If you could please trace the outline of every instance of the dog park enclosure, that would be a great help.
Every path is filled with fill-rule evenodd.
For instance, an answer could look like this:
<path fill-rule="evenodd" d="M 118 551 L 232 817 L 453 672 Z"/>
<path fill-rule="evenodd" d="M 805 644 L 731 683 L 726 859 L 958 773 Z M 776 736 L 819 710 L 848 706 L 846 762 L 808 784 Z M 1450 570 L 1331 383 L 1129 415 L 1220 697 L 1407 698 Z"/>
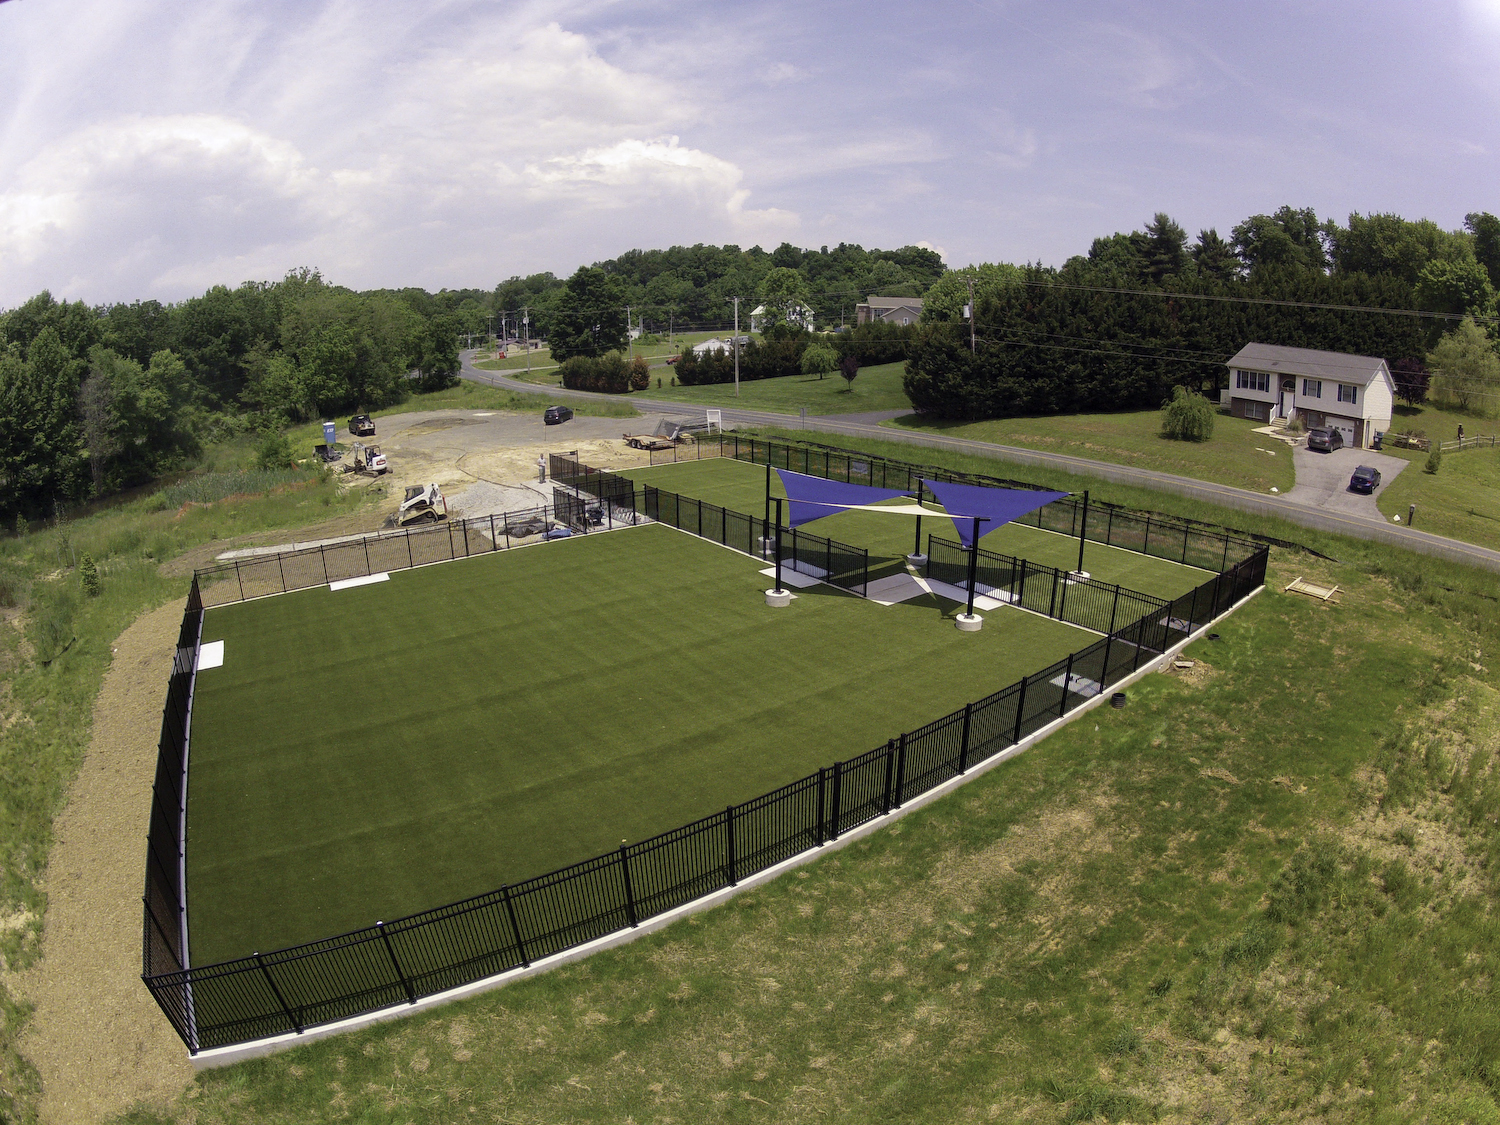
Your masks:
<path fill-rule="evenodd" d="M 1263 580 L 1266 548 L 1212 530 L 1105 507 L 1089 512 L 1088 539 L 1134 537 L 1159 558 L 1215 563 L 1216 572 L 1174 600 L 1107 583 L 1068 583 L 1058 569 L 983 550 L 984 584 L 1011 593 L 1023 608 L 1005 611 L 1005 625 L 1028 660 L 1006 678 L 1000 644 L 986 659 L 1000 690 L 966 690 L 941 720 L 884 728 L 866 751 L 820 767 L 817 732 L 739 716 L 740 724 L 764 732 L 739 746 L 775 745 L 785 781 L 750 792 L 712 791 L 720 760 L 691 769 L 698 750 L 685 746 L 675 788 L 702 799 L 695 812 L 647 836 L 550 869 L 506 868 L 480 893 L 374 924 L 379 914 L 276 948 L 245 948 L 212 963 L 189 942 L 187 873 L 199 861 L 183 801 L 188 746 L 202 733 L 206 788 L 212 786 L 212 743 L 214 682 L 261 632 L 270 637 L 299 619 L 298 600 L 324 602 L 306 629 L 321 636 L 341 614 L 369 605 L 416 622 L 470 581 L 474 592 L 501 584 L 508 571 L 490 570 L 478 581 L 453 577 L 501 562 L 527 572 L 511 595 L 523 597 L 553 571 L 564 587 L 603 582 L 636 550 L 635 573 L 652 566 L 702 572 L 702 587 L 746 603 L 745 630 L 764 628 L 765 611 L 755 604 L 764 518 L 554 461 L 562 485 L 552 513 L 578 519 L 584 530 L 624 523 L 627 530 L 510 552 L 471 521 L 420 533 L 447 539 L 446 557 L 470 562 L 402 571 L 380 555 L 390 581 L 331 592 L 323 582 L 292 597 L 230 605 L 214 612 L 266 623 L 227 637 L 226 669 L 196 670 L 199 631 L 213 628 L 204 589 L 219 599 L 231 583 L 223 568 L 194 579 L 164 720 L 148 864 L 144 975 L 146 982 L 191 1051 L 280 1034 L 430 995 L 520 966 L 667 911 L 826 842 L 956 776 L 1087 701 L 1252 592 Z M 913 658 L 943 668 L 962 688 L 968 638 L 935 626 L 945 609 L 934 605 L 883 607 L 825 585 L 797 605 L 817 627 L 776 652 L 807 650 L 808 662 L 766 677 L 771 689 L 846 646 L 839 621 L 857 614 L 857 632 L 887 630 L 875 643 L 894 652 L 924 632 L 943 639 Z M 504 622 L 486 622 L 492 628 L 459 630 L 441 644 L 389 655 L 420 665 L 445 649 L 454 663 L 489 668 L 470 646 Z M 471 701 L 470 707 L 507 731 L 528 724 L 557 732 L 568 710 L 507 714 L 498 692 Z M 663 691 L 643 654 L 634 675 L 604 677 L 594 691 L 556 697 L 583 704 L 617 693 Z M 794 466 L 837 470 L 840 455 L 760 442 L 746 454 L 808 461 Z M 440 719 L 418 706 L 407 723 L 408 770 L 421 764 L 423 734 L 443 736 Z M 702 632 L 682 639 L 685 657 L 723 632 L 728 651 L 746 649 L 755 633 L 705 621 Z M 304 746 L 283 746 L 279 769 L 347 733 L 312 729 Z M 442 854 L 443 865 L 484 874 L 486 859 L 470 845 Z M 1076 510 L 1036 513 L 1039 528 L 1078 526 Z M 276 752 L 243 753 L 247 777 L 276 764 Z M 837 684 L 816 704 L 847 726 Z M 449 605 L 461 617 L 501 612 L 501 602 Z M 894 475 L 899 466 L 850 455 L 848 466 Z M 585 659 L 557 662 L 573 683 L 588 682 Z M 539 656 L 520 640 L 503 676 Z M 451 789 L 485 772 L 449 763 Z M 359 544 L 341 554 L 338 573 L 358 571 Z M 244 708 L 269 682 L 241 684 Z M 949 566 L 944 546 L 934 538 L 932 568 Z M 376 731 L 348 733 L 349 745 L 369 745 Z M 544 606 L 567 624 L 566 597 Z M 581 791 L 584 820 L 601 794 Z M 400 692 L 402 678 L 386 674 L 380 690 Z M 308 566 L 305 558 L 279 560 L 279 572 Z M 333 764 L 347 771 L 359 759 L 332 753 Z M 686 539 L 665 527 L 633 527 L 649 519 L 692 534 Z M 257 731 L 225 723 L 247 744 Z M 622 581 L 616 604 L 627 604 L 632 583 Z M 417 884 L 428 867 L 408 862 Z M 1062 642 L 1049 660 L 1046 637 Z M 896 659 L 883 675 L 903 676 Z M 1093 639 L 1063 622 L 1094 630 Z"/>

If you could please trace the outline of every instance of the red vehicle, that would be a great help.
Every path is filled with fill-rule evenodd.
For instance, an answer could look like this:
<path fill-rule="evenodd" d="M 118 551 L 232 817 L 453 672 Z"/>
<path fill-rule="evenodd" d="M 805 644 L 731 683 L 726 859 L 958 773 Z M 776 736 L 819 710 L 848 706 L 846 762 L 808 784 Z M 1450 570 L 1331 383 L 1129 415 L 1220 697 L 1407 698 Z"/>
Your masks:
<path fill-rule="evenodd" d="M 681 358 L 680 354 L 678 355 L 671 356 L 666 359 L 666 363 L 669 365 L 674 365 Z"/>

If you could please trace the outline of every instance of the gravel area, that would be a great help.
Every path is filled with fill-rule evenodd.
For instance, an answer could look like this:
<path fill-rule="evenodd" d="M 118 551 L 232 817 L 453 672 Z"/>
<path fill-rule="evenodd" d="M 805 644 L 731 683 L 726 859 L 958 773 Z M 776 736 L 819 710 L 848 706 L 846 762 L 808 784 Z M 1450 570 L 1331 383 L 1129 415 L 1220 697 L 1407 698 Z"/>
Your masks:
<path fill-rule="evenodd" d="M 54 825 L 55 838 L 46 877 L 48 899 L 42 960 L 19 978 L 19 990 L 36 1008 L 20 1045 L 44 1082 L 40 1119 L 49 1125 L 82 1125 L 120 1114 L 138 1103 L 162 1105 L 179 1096 L 194 1074 L 186 1051 L 141 983 L 141 895 L 144 878 L 145 842 L 164 690 L 171 668 L 183 606 L 175 602 L 139 617 L 114 643 L 115 654 L 94 707 L 91 744 L 69 794 L 67 806 Z"/>
<path fill-rule="evenodd" d="M 535 482 L 507 485 L 482 480 L 465 490 L 448 498 L 449 514 L 455 518 L 474 518 L 509 512 L 519 512 L 546 506 L 550 508 L 553 494 L 550 480 L 545 484 Z"/>

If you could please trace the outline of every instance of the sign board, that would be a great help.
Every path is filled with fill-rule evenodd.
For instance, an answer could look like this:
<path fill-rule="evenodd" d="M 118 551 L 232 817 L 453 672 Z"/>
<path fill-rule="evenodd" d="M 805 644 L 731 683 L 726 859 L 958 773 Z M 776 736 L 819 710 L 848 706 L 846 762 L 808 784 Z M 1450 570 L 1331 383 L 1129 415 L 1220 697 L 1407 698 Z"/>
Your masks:
<path fill-rule="evenodd" d="M 709 433 L 716 427 L 722 432 L 722 415 L 720 409 L 708 409 L 706 413 L 706 420 Z"/>
<path fill-rule="evenodd" d="M 325 443 L 332 447 L 336 442 L 336 424 L 331 421 L 324 421 L 322 424 Z"/>

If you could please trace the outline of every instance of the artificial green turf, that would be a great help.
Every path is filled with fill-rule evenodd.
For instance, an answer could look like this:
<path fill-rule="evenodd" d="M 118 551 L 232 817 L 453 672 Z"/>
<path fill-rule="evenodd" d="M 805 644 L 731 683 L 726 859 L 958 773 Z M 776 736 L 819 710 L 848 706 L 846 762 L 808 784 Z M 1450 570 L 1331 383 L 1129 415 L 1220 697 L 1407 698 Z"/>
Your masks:
<path fill-rule="evenodd" d="M 958 633 L 948 618 L 954 607 L 931 598 L 885 607 L 820 586 L 806 591 L 785 611 L 765 607 L 757 561 L 656 524 L 391 574 L 390 581 L 333 592 L 323 587 L 207 611 L 202 640 L 225 640 L 225 665 L 197 677 L 191 745 L 188 870 L 192 957 L 200 965 L 332 935 L 494 889 L 684 824 L 865 751 L 1090 644 L 1091 634 L 1014 609 L 995 611 L 979 634 Z"/>
<path fill-rule="evenodd" d="M 621 471 L 633 480 L 752 515 L 764 512 L 766 468 L 727 457 Z M 1095 579 L 1171 600 L 1196 588 L 1213 577 L 1208 571 L 1089 541 L 1085 546 L 1084 567 Z M 862 512 L 846 512 L 804 525 L 806 531 L 871 551 L 872 572 L 885 573 L 914 546 L 915 519 Z M 981 544 L 985 549 L 1070 571 L 1078 566 L 1078 539 L 1012 522 L 982 537 Z M 941 516 L 923 520 L 923 544 L 931 534 L 956 542 L 958 537 L 951 521 Z M 778 475 L 772 472 L 772 496 L 786 496 Z"/>

